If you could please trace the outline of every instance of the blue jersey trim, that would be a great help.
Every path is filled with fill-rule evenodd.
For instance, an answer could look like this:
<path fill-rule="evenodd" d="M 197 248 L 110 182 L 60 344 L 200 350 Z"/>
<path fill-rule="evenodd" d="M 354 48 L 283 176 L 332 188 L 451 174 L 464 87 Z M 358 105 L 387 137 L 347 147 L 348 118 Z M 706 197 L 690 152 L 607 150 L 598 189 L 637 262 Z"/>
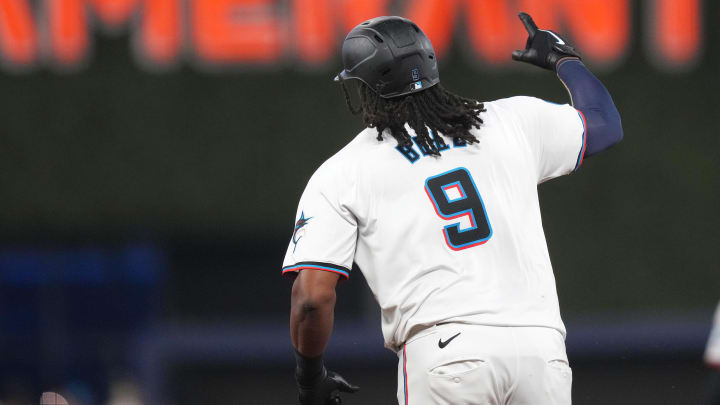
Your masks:
<path fill-rule="evenodd" d="M 408 394 L 407 373 L 407 363 L 406 344 L 404 344 L 403 347 L 403 377 L 404 393 L 405 405 L 408 405 Z"/>
<path fill-rule="evenodd" d="M 349 278 L 350 273 L 350 269 L 345 268 L 345 267 L 329 263 L 321 262 L 298 262 L 297 264 L 289 266 L 283 267 L 282 272 L 283 275 L 287 275 L 298 272 L 302 270 L 308 269 L 313 270 L 319 270 L 331 272 L 344 276 L 345 278 Z"/>
<path fill-rule="evenodd" d="M 576 110 L 581 120 L 583 127 L 582 140 L 582 144 L 580 152 L 579 152 L 575 167 L 572 172 L 574 172 L 578 170 L 582 164 L 583 161 L 587 143 L 587 125 L 586 120 L 584 116 L 580 110 Z"/>

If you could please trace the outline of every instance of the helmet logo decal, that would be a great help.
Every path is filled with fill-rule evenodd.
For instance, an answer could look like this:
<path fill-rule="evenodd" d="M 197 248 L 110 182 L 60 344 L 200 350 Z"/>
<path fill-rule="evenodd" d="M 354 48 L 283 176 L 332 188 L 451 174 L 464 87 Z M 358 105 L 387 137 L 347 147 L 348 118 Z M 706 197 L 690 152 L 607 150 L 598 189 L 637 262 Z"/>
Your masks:
<path fill-rule="evenodd" d="M 411 70 L 412 80 L 416 82 L 411 84 L 413 90 L 418 90 L 422 88 L 422 81 L 420 81 L 420 79 L 419 68 L 415 68 Z"/>

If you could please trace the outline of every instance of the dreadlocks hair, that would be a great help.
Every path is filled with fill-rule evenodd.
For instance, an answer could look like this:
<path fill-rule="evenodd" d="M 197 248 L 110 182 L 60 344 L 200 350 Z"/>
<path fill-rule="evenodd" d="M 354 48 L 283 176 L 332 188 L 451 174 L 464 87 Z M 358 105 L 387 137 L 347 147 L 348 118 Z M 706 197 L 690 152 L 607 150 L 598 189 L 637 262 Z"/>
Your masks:
<path fill-rule="evenodd" d="M 412 139 L 405 127 L 406 122 L 417 134 L 416 141 L 422 149 L 429 151 L 431 155 L 439 156 L 440 152 L 433 137 L 439 132 L 448 137 L 459 138 L 470 144 L 479 142 L 477 138 L 470 132 L 473 127 L 479 129 L 483 122 L 478 113 L 486 111 L 483 104 L 477 101 L 459 96 L 448 91 L 439 84 L 417 93 L 395 98 L 383 98 L 363 82 L 357 80 L 360 105 L 355 107 L 352 102 L 348 88 L 343 80 L 342 86 L 348 108 L 353 115 L 360 115 L 367 126 L 378 130 L 377 140 L 382 142 L 384 129 L 388 129 L 400 146 L 412 146 Z"/>

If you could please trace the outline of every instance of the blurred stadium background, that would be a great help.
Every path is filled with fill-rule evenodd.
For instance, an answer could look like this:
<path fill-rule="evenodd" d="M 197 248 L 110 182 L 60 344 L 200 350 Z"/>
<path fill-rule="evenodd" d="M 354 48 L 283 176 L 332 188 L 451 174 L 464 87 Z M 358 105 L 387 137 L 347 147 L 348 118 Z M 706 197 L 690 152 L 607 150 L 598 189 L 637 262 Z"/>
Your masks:
<path fill-rule="evenodd" d="M 701 360 L 713 310 L 720 296 L 720 138 L 718 131 L 720 77 L 720 2 L 693 0 L 0 0 L 0 404 L 37 404 L 42 391 L 60 392 L 72 404 L 289 404 L 294 402 L 293 361 L 287 326 L 290 284 L 280 277 L 280 265 L 292 230 L 297 200 L 310 174 L 361 129 L 361 122 L 347 112 L 341 92 L 330 80 L 341 65 L 337 55 L 344 33 L 369 16 L 396 14 L 413 18 L 431 37 L 440 55 L 441 76 L 446 88 L 483 101 L 523 94 L 566 103 L 563 86 L 549 73 L 510 63 L 509 52 L 524 45 L 524 31 L 515 16 L 520 9 L 533 13 L 537 23 L 568 35 L 608 87 L 623 117 L 625 141 L 604 156 L 587 160 L 580 173 L 540 187 L 546 231 L 568 334 L 567 345 L 574 372 L 574 401 L 580 404 L 696 404 L 702 399 L 708 373 Z M 397 356 L 382 348 L 377 307 L 359 271 L 350 280 L 339 288 L 336 333 L 328 352 L 329 365 L 363 388 L 348 404 L 395 404 Z"/>

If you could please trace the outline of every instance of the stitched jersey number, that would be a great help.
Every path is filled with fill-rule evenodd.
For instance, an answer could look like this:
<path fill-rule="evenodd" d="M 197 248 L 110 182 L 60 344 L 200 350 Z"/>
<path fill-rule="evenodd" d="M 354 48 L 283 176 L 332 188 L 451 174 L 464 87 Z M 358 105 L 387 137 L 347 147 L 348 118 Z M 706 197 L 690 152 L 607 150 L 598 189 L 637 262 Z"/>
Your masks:
<path fill-rule="evenodd" d="M 489 222 L 482 199 L 468 170 L 464 168 L 459 168 L 428 178 L 425 183 L 425 191 L 432 202 L 437 215 L 448 221 L 464 217 L 469 217 L 470 227 L 460 230 L 460 222 L 455 222 L 444 227 L 444 235 L 447 245 L 454 250 L 460 250 L 480 245 L 488 241 L 492 235 L 492 228 Z"/>

